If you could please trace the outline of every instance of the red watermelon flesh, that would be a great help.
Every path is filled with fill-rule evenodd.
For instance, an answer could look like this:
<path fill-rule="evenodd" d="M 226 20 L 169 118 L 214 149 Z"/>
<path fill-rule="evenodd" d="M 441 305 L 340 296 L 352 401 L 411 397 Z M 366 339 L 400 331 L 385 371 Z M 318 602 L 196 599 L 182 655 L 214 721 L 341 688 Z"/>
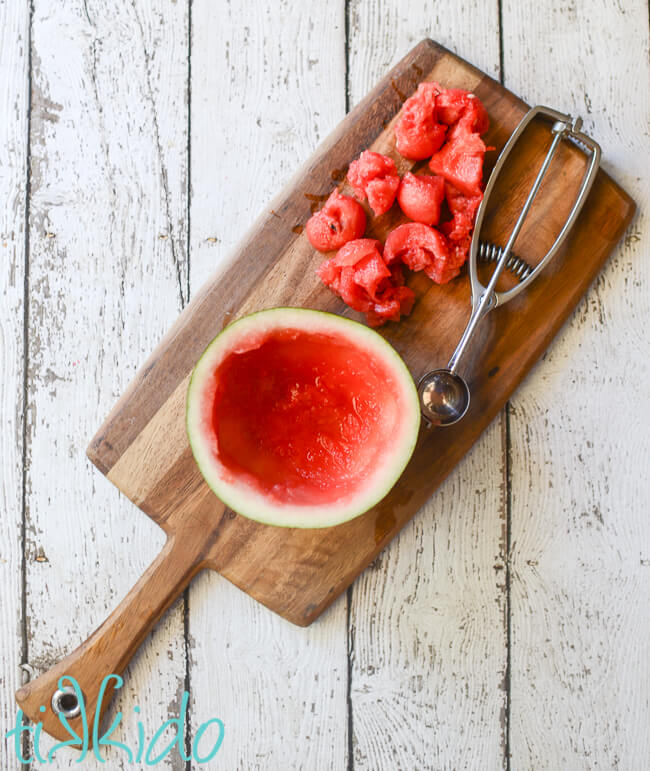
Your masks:
<path fill-rule="evenodd" d="M 403 278 L 400 266 L 396 266 L 391 270 L 383 259 L 381 242 L 373 239 L 358 239 L 350 242 L 340 249 L 334 258 L 321 264 L 317 270 L 318 275 L 325 284 L 337 294 L 353 309 L 366 314 L 368 323 L 372 326 L 379 326 L 389 320 L 397 321 L 403 315 L 410 313 L 414 300 L 414 292 L 403 285 Z"/>
<path fill-rule="evenodd" d="M 443 178 L 436 175 L 413 174 L 409 171 L 402 179 L 397 196 L 398 203 L 405 215 L 414 221 L 430 225 L 439 224 L 441 205 L 445 197 L 445 182 Z"/>
<path fill-rule="evenodd" d="M 441 89 L 436 99 L 436 108 L 438 119 L 443 123 L 451 126 L 457 123 L 461 123 L 470 131 L 481 134 L 488 130 L 489 124 L 487 113 L 481 102 L 471 92 L 461 89 Z"/>
<path fill-rule="evenodd" d="M 208 485 L 223 502 L 238 513 L 269 525 L 312 528 L 338 525 L 368 510 L 386 495 L 403 471 L 415 447 L 420 425 L 419 400 L 413 379 L 401 358 L 385 339 L 363 325 L 340 316 L 298 308 L 275 308 L 246 316 L 227 326 L 210 344 L 195 367 L 188 387 L 186 416 L 187 434 L 194 457 Z"/>
<path fill-rule="evenodd" d="M 371 151 L 364 151 L 358 158 L 350 164 L 347 175 L 348 180 L 358 198 L 363 201 L 366 197 L 370 206 L 376 216 L 380 216 L 390 209 L 394 201 L 400 181 L 395 162 L 387 156 Z"/>
<path fill-rule="evenodd" d="M 322 209 L 313 215 L 307 222 L 305 227 L 308 238 L 313 247 L 322 252 L 338 249 L 351 240 L 363 237 L 366 225 L 366 216 L 363 207 L 352 197 L 342 195 L 336 188 L 329 197 Z"/>
<path fill-rule="evenodd" d="M 459 190 L 447 182 L 445 186 L 445 195 L 449 209 L 452 214 L 452 219 L 442 224 L 441 229 L 447 237 L 456 253 L 461 265 L 466 261 L 470 249 L 476 214 L 483 197 L 482 193 L 470 197 L 466 196 Z"/>
<path fill-rule="evenodd" d="M 384 251 L 378 241 L 360 238 L 347 243 L 335 257 L 318 270 L 321 279 L 352 308 L 365 313 L 369 324 L 377 326 L 388 320 L 398 320 L 409 313 L 415 300 L 413 292 L 405 287 L 401 266 L 424 272 L 436 283 L 443 284 L 457 276 L 468 255 L 477 211 L 483 197 L 482 188 L 484 155 L 487 149 L 480 135 L 489 128 L 488 114 L 477 96 L 463 89 L 446 89 L 434 82 L 424 82 L 404 104 L 395 126 L 396 148 L 403 156 L 415 160 L 430 158 L 429 165 L 433 175 L 407 173 L 400 182 L 394 160 L 374 151 L 365 151 L 349 166 L 348 179 L 359 199 L 367 198 L 376 216 L 387 212 L 396 197 L 403 212 L 412 222 L 399 226 L 388 234 Z M 445 198 L 452 219 L 440 223 L 442 202 Z"/>
<path fill-rule="evenodd" d="M 473 196 L 480 195 L 483 173 L 483 161 L 486 147 L 479 134 L 470 130 L 462 123 L 458 123 L 449 131 L 448 140 L 445 144 L 430 160 L 429 166 L 432 171 L 444 178 L 467 196 Z"/>
<path fill-rule="evenodd" d="M 402 263 L 412 270 L 417 271 L 423 270 L 432 280 L 439 284 L 447 283 L 459 273 L 462 262 L 459 263 L 458 255 L 451 249 L 444 235 L 434 228 L 421 223 L 406 223 L 394 229 L 388 236 L 385 246 L 384 255 L 386 263 L 390 265 Z"/>
<path fill-rule="evenodd" d="M 444 141 L 447 128 L 438 118 L 436 108 L 436 100 L 442 89 L 440 85 L 434 82 L 426 82 L 419 85 L 417 90 L 403 105 L 399 119 L 395 126 L 395 134 L 397 151 L 404 157 L 413 160 L 421 160 L 429 157 L 441 147 Z"/>

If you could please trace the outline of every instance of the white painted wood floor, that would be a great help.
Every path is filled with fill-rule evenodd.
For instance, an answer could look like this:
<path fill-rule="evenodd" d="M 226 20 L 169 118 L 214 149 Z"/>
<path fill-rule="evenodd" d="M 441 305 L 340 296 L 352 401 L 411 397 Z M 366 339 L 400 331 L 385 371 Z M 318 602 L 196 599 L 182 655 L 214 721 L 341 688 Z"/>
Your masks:
<path fill-rule="evenodd" d="M 650 314 L 648 5 L 646 1 L 380 0 L 247 0 L 0 0 L 0 728 L 2 735 L 15 723 L 14 691 L 23 678 L 47 668 L 78 643 L 107 615 L 162 546 L 162 533 L 90 466 L 83 453 L 89 439 L 154 344 L 277 189 L 391 64 L 424 36 L 432 37 L 502 81 L 525 100 L 583 114 L 586 128 L 603 146 L 605 167 L 635 198 L 641 210 L 616 253 L 544 358 L 471 453 L 416 518 L 335 606 L 309 629 L 295 628 L 256 604 L 215 574 L 201 576 L 158 626 L 130 667 L 118 705 L 127 717 L 114 738 L 133 742 L 138 704 L 147 737 L 176 709 L 187 683 L 191 692 L 191 731 L 213 716 L 225 721 L 224 744 L 208 768 L 233 770 L 608 769 L 643 771 L 650 767 Z M 104 765 L 62 750 L 49 768 L 133 769 L 116 749 Z M 0 769 L 21 768 L 9 742 L 2 740 Z M 159 767 L 190 769 L 174 751 Z"/>

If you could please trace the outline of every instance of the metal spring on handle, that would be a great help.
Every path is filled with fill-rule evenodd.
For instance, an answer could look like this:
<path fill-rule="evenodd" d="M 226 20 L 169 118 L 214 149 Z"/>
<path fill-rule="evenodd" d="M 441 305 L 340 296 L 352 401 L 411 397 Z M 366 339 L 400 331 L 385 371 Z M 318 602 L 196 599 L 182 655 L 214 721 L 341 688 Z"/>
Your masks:
<path fill-rule="evenodd" d="M 506 262 L 506 267 L 520 282 L 528 277 L 533 271 L 533 267 L 528 264 L 525 260 L 511 253 Z M 482 263 L 495 263 L 499 260 L 504 248 L 489 242 L 482 241 L 479 243 L 478 260 Z"/>

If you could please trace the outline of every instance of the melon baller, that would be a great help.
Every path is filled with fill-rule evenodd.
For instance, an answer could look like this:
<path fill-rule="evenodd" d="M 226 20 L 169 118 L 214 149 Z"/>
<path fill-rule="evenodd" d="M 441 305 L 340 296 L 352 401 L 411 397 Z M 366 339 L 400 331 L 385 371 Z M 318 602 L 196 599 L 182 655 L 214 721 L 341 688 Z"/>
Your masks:
<path fill-rule="evenodd" d="M 446 367 L 428 372 L 419 380 L 418 389 L 422 414 L 428 425 L 444 426 L 456 423 L 467 413 L 470 402 L 470 390 L 466 381 L 458 372 L 460 362 L 479 323 L 490 311 L 514 298 L 530 284 L 553 258 L 579 214 L 595 179 L 599 166 L 601 151 L 599 145 L 581 131 L 582 121 L 544 106 L 537 106 L 530 109 L 520 122 L 501 152 L 488 181 L 477 215 L 469 256 L 469 273 L 472 297 L 471 315 L 461 338 Z M 588 153 L 589 162 L 574 204 L 565 223 L 548 251 L 534 268 L 512 253 L 512 249 L 562 139 L 570 140 Z M 480 232 L 490 194 L 494 189 L 498 176 L 515 144 L 529 123 L 538 116 L 552 121 L 550 146 L 512 231 L 504 247 L 480 241 Z M 504 269 L 508 269 L 518 280 L 518 284 L 506 292 L 496 291 L 496 284 Z M 486 287 L 479 280 L 477 266 L 478 261 L 497 263 Z"/>

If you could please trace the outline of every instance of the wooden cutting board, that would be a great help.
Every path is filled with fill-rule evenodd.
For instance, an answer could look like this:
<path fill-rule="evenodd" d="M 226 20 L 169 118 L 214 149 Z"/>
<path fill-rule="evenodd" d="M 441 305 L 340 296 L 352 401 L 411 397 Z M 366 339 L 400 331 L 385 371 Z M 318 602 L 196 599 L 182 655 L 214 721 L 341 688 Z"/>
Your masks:
<path fill-rule="evenodd" d="M 204 483 L 192 458 L 184 428 L 185 393 L 190 372 L 204 348 L 223 327 L 237 317 L 264 308 L 284 305 L 317 308 L 359 318 L 321 284 L 314 272 L 324 257 L 313 250 L 301 228 L 316 203 L 324 199 L 344 176 L 349 163 L 366 148 L 392 155 L 401 173 L 414 166 L 395 152 L 392 125 L 404 100 L 423 79 L 472 90 L 485 104 L 492 124 L 485 143 L 500 150 L 528 106 L 488 76 L 428 39 L 414 48 L 342 122 L 252 228 L 228 263 L 189 305 L 130 386 L 91 443 L 88 454 L 93 463 L 141 509 L 170 533 L 186 520 L 199 517 L 206 528 L 205 562 L 254 598 L 296 624 L 308 625 L 343 591 L 416 512 L 479 437 L 545 349 L 578 302 L 625 231 L 636 207 L 628 195 L 601 171 L 578 222 L 559 256 L 527 294 L 487 317 L 479 354 L 468 372 L 473 404 L 467 417 L 453 428 L 423 430 L 413 458 L 396 487 L 381 504 L 351 523 L 324 530 L 279 529 L 252 522 L 226 509 Z M 420 274 L 409 279 L 418 299 L 409 319 L 380 330 L 404 358 L 416 380 L 428 369 L 445 365 L 469 317 L 469 283 L 466 276 L 439 288 Z M 525 229 L 516 244 L 516 251 L 535 264 L 559 229 L 574 198 L 585 164 L 582 153 L 567 145 L 551 171 Z M 495 212 L 485 222 L 483 234 L 502 245 L 548 145 L 548 127 L 536 126 L 513 154 L 511 166 L 495 194 Z M 403 219 L 395 206 L 386 216 L 370 218 L 367 236 L 381 239 Z M 498 155 L 494 151 L 487 156 L 487 171 Z M 508 199 L 507 209 L 497 204 Z"/>
<path fill-rule="evenodd" d="M 386 498 L 366 514 L 344 525 L 318 530 L 274 528 L 250 521 L 225 508 L 204 483 L 188 446 L 184 423 L 186 389 L 192 368 L 211 339 L 236 317 L 272 306 L 305 306 L 357 317 L 316 278 L 315 269 L 324 258 L 312 249 L 301 229 L 313 209 L 344 177 L 348 164 L 366 148 L 392 155 L 402 174 L 413 166 L 395 153 L 392 125 L 402 104 L 423 79 L 472 90 L 485 104 L 492 124 L 485 141 L 499 151 L 528 107 L 501 85 L 428 39 L 414 48 L 342 122 L 252 228 L 226 266 L 197 294 L 138 374 L 90 444 L 88 455 L 95 465 L 169 535 L 162 552 L 111 616 L 73 653 L 16 693 L 20 706 L 33 721 L 43 720 L 44 730 L 63 740 L 67 735 L 53 711 L 39 712 L 39 705 L 49 705 L 61 675 L 74 675 L 83 691 L 88 721 L 92 721 L 103 676 L 121 673 L 150 628 L 197 572 L 206 567 L 216 570 L 267 607 L 296 624 L 308 625 L 333 602 L 416 512 L 487 427 L 560 329 L 625 231 L 636 207 L 630 197 L 601 170 L 577 223 L 557 257 L 526 293 L 487 317 L 465 373 L 472 393 L 471 410 L 461 422 L 449 428 L 422 428 L 415 453 L 398 483 Z M 411 316 L 398 324 L 387 324 L 381 331 L 404 358 L 416 380 L 429 369 L 445 365 L 464 328 L 470 313 L 469 283 L 466 274 L 441 288 L 418 273 L 407 280 L 418 296 Z M 514 250 L 535 265 L 558 231 L 570 208 L 585 167 L 583 153 L 567 144 L 554 162 Z M 503 245 L 549 143 L 549 128 L 535 123 L 518 144 L 492 198 L 481 236 Z M 396 206 L 381 218 L 370 217 L 367 236 L 382 239 L 402 219 Z M 486 156 L 486 173 L 496 159 L 496 150 Z M 79 717 L 70 720 L 78 730 Z"/>

